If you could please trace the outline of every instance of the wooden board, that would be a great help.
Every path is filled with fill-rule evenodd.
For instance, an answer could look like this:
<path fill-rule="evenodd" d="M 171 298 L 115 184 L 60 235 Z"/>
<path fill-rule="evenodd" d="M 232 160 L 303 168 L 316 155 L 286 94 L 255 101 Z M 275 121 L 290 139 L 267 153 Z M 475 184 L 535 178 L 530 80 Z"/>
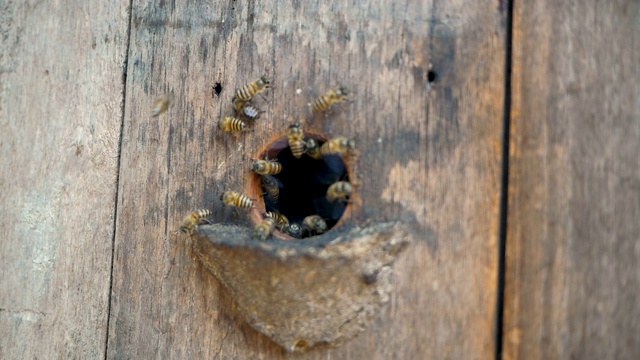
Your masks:
<path fill-rule="evenodd" d="M 123 71 L 128 29 L 127 2 L 99 2 L 67 1 L 62 3 L 0 2 L 0 130 L 0 235 L 0 359 L 64 358 L 103 358 L 105 351 L 114 224 L 116 181 L 122 110 Z"/>
<path fill-rule="evenodd" d="M 389 305 L 363 334 L 339 349 L 311 351 L 308 358 L 425 358 L 491 358 L 495 348 L 498 218 L 504 88 L 505 15 L 496 3 L 484 7 L 467 1 L 345 4 L 338 2 L 203 2 L 152 3 L 133 1 L 132 20 L 118 205 L 113 288 L 107 357 L 128 358 L 281 358 L 284 351 L 240 321 L 227 294 L 194 256 L 189 238 L 177 233 L 181 218 L 197 207 L 212 208 L 214 222 L 248 224 L 244 213 L 222 208 L 218 196 L 227 189 L 242 190 L 246 186 L 248 160 L 266 146 L 269 141 L 283 135 L 289 121 L 305 117 L 307 128 L 329 135 L 356 136 L 361 154 L 354 165 L 363 206 L 349 221 L 406 220 L 416 240 L 396 265 L 396 289 Z M 273 87 L 254 103 L 267 111 L 250 132 L 228 136 L 215 131 L 220 116 L 230 114 L 234 89 L 264 73 L 273 80 Z M 353 100 L 326 118 L 312 117 L 307 104 L 320 92 L 341 83 L 354 90 Z M 150 104 L 160 95 L 172 90 L 177 103 L 157 119 L 150 116 Z M 218 96 L 212 89 L 217 82 L 223 88 Z M 435 72 L 435 82 L 429 83 L 429 70 Z"/>
<path fill-rule="evenodd" d="M 640 351 L 640 246 L 640 69 L 640 5 L 633 1 L 581 2 L 517 1 L 514 12 L 511 129 L 507 258 L 504 327 L 504 358 L 636 359 Z"/>

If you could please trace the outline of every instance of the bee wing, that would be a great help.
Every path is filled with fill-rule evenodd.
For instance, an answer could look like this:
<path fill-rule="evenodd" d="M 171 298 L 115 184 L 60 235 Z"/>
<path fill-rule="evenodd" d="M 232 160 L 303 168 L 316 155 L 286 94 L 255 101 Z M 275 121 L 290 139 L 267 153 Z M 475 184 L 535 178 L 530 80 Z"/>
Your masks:
<path fill-rule="evenodd" d="M 314 180 L 321 184 L 330 185 L 341 179 L 346 172 L 346 168 L 344 163 L 340 156 L 336 155 L 328 155 L 321 158 L 327 168 L 322 171 L 317 171 L 314 176 Z"/>

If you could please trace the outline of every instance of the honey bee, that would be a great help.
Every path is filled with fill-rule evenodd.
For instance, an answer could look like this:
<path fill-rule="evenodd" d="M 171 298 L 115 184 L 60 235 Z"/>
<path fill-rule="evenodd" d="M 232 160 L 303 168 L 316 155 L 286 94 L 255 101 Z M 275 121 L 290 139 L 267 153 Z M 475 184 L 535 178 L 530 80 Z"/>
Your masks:
<path fill-rule="evenodd" d="M 290 147 L 291 152 L 295 158 L 299 158 L 302 156 L 305 150 L 305 146 L 304 135 L 302 125 L 298 122 L 289 125 L 288 138 L 288 143 Z"/>
<path fill-rule="evenodd" d="M 353 186 L 349 182 L 343 181 L 338 181 L 331 185 L 328 189 L 326 195 L 328 201 L 333 202 L 339 199 L 343 201 L 347 201 L 347 197 L 351 195 L 353 190 Z"/>
<path fill-rule="evenodd" d="M 300 238 L 302 235 L 302 231 L 301 227 L 297 224 L 293 223 L 292 222 L 289 226 L 285 228 L 284 232 L 291 236 L 295 238 Z"/>
<path fill-rule="evenodd" d="M 249 101 L 242 100 L 237 97 L 234 97 L 233 102 L 233 106 L 237 113 L 243 116 L 252 120 L 258 119 L 262 111 L 255 107 L 251 105 Z"/>
<path fill-rule="evenodd" d="M 154 101 L 153 106 L 151 110 L 152 117 L 155 117 L 163 113 L 172 105 L 174 101 L 174 97 L 172 93 L 168 93 L 166 94 Z"/>
<path fill-rule="evenodd" d="M 266 199 L 274 203 L 278 203 L 280 185 L 278 179 L 270 175 L 261 175 L 261 179 L 262 185 L 265 191 Z"/>
<path fill-rule="evenodd" d="M 218 125 L 218 128 L 223 131 L 242 131 L 245 129 L 246 125 L 243 121 L 237 118 L 233 117 L 225 116 L 220 121 Z"/>
<path fill-rule="evenodd" d="M 272 232 L 276 224 L 276 220 L 270 217 L 266 217 L 254 228 L 253 238 L 261 240 L 265 240 Z"/>
<path fill-rule="evenodd" d="M 287 217 L 276 211 L 270 211 L 265 213 L 265 216 L 274 219 L 276 222 L 276 226 L 279 230 L 284 231 L 289 225 L 289 221 Z"/>
<path fill-rule="evenodd" d="M 199 209 L 201 210 L 194 211 L 190 214 L 184 218 L 183 222 L 180 228 L 180 231 L 186 234 L 192 234 L 196 226 L 202 223 L 210 223 L 205 219 L 212 215 L 211 211 L 207 209 Z"/>
<path fill-rule="evenodd" d="M 322 158 L 317 140 L 313 138 L 309 138 L 305 140 L 305 146 L 306 154 L 314 159 L 318 160 Z"/>
<path fill-rule="evenodd" d="M 247 196 L 233 191 L 227 191 L 222 194 L 220 199 L 227 205 L 248 209 L 253 207 L 253 200 Z"/>
<path fill-rule="evenodd" d="M 278 162 L 274 161 L 260 160 L 256 160 L 252 165 L 251 170 L 261 175 L 276 175 L 282 171 L 282 165 Z"/>
<path fill-rule="evenodd" d="M 320 148 L 320 152 L 323 156 L 328 155 L 340 155 L 346 153 L 353 154 L 355 151 L 355 140 L 342 137 L 338 137 L 325 142 Z"/>
<path fill-rule="evenodd" d="M 308 233 L 313 234 L 321 234 L 327 231 L 327 225 L 324 219 L 317 215 L 311 215 L 303 218 L 303 225 L 306 229 Z"/>
<path fill-rule="evenodd" d="M 236 97 L 241 100 L 249 101 L 257 94 L 269 88 L 270 86 L 270 82 L 264 75 L 258 79 L 243 86 L 236 91 Z"/>
<path fill-rule="evenodd" d="M 339 102 L 345 101 L 346 97 L 348 94 L 348 90 L 343 87 L 337 87 L 326 92 L 316 99 L 313 103 L 313 110 L 317 112 L 322 112 L 326 110 L 333 104 Z"/>

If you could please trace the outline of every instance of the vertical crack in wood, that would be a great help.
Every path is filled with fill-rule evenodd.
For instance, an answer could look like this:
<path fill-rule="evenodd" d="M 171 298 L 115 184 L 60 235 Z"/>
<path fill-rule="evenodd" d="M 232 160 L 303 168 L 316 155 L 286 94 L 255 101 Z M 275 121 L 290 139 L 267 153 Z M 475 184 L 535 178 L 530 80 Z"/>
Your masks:
<path fill-rule="evenodd" d="M 115 201 L 113 221 L 112 227 L 113 229 L 110 265 L 109 290 L 107 305 L 107 318 L 104 348 L 104 359 L 108 359 L 108 350 L 110 331 L 111 308 L 113 293 L 114 265 L 117 224 L 117 217 L 119 206 L 118 202 L 120 181 L 121 167 L 122 145 L 124 125 L 124 121 L 126 113 L 126 98 L 127 78 L 128 64 L 131 41 L 133 0 L 129 0 L 128 9 L 128 21 L 127 36 L 124 61 L 122 71 L 122 93 L 121 112 L 120 133 L 118 145 L 117 157 L 115 189 Z"/>
<path fill-rule="evenodd" d="M 511 76 L 512 54 L 513 0 L 507 2 L 506 7 L 506 26 L 505 47 L 504 98 L 503 121 L 501 185 L 500 193 L 498 243 L 498 275 L 496 303 L 495 346 L 495 360 L 502 359 L 504 306 L 506 266 L 507 216 L 508 208 L 509 164 L 510 118 L 511 104 Z"/>

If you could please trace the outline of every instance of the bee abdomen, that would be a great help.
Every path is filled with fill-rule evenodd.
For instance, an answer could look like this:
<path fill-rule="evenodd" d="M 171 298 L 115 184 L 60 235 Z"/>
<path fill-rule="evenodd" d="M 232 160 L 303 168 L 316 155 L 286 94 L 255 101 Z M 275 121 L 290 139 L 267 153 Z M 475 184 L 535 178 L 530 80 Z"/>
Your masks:
<path fill-rule="evenodd" d="M 316 99 L 313 103 L 313 110 L 317 112 L 321 112 L 326 110 L 331 104 L 330 100 L 328 99 L 326 95 L 321 95 L 320 97 Z"/>
<path fill-rule="evenodd" d="M 235 206 L 243 208 L 249 208 L 253 207 L 253 202 L 248 196 L 240 194 L 234 203 Z"/>
<path fill-rule="evenodd" d="M 277 227 L 282 231 L 287 228 L 289 224 L 289 220 L 283 215 L 278 212 L 274 211 L 272 211 L 265 213 L 265 217 L 271 218 L 275 220 L 277 224 Z"/>
<path fill-rule="evenodd" d="M 237 90 L 236 95 L 240 100 L 248 101 L 252 99 L 253 95 L 257 92 L 258 88 L 254 83 L 250 83 L 243 86 Z"/>
<path fill-rule="evenodd" d="M 274 203 L 278 202 L 279 194 L 279 186 L 277 180 L 273 176 L 269 175 L 261 175 L 261 181 L 267 197 L 267 199 Z"/>
<path fill-rule="evenodd" d="M 213 214 L 212 213 L 209 209 L 200 209 L 191 214 L 197 214 L 195 215 L 199 218 L 197 219 L 204 219 L 209 217 Z"/>
<path fill-rule="evenodd" d="M 227 205 L 239 207 L 244 208 L 253 208 L 253 202 L 248 196 L 232 191 L 227 191 L 221 196 L 221 200 Z"/>
<path fill-rule="evenodd" d="M 261 175 L 276 175 L 282 171 L 282 165 L 278 162 L 274 161 L 256 160 L 252 166 L 252 170 L 257 173 Z"/>
<path fill-rule="evenodd" d="M 246 125 L 243 121 L 237 118 L 224 116 L 220 121 L 219 125 L 219 129 L 223 130 L 224 131 L 243 131 Z"/>

